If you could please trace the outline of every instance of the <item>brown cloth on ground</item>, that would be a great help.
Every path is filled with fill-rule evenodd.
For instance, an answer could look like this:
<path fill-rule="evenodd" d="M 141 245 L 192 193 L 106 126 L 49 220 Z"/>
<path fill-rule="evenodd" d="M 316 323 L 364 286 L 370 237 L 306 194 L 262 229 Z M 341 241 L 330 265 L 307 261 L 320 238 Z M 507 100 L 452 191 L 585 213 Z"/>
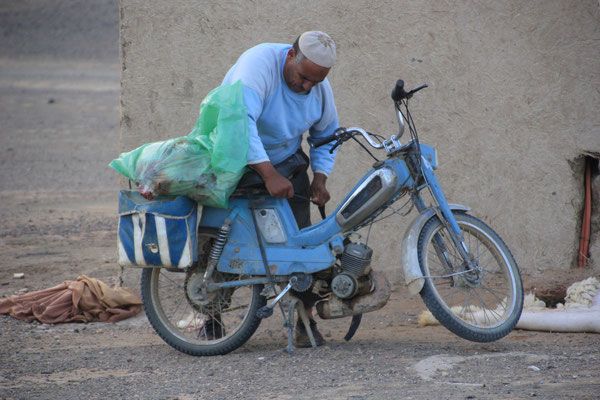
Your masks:
<path fill-rule="evenodd" d="M 54 287 L 30 293 L 20 296 L 14 296 L 0 300 L 0 314 L 9 314 L 14 317 L 23 320 L 37 320 L 43 323 L 53 324 L 63 322 L 116 322 L 133 316 L 141 311 L 141 300 L 125 288 L 111 288 L 102 281 L 82 275 L 78 277 L 76 281 L 65 281 L 61 284 Z"/>

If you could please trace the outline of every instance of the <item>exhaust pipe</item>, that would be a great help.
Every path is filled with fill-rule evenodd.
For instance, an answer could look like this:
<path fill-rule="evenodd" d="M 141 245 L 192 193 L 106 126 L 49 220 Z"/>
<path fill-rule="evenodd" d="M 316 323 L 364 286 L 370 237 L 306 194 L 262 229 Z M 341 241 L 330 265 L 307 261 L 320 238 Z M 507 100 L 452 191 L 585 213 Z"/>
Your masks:
<path fill-rule="evenodd" d="M 341 299 L 332 293 L 327 300 L 316 304 L 317 314 L 323 319 L 333 319 L 357 315 L 377 310 L 383 307 L 389 299 L 391 292 L 391 286 L 388 280 L 384 274 L 380 272 L 372 270 L 368 275 L 374 285 L 374 289 L 371 293 L 346 300 Z"/>

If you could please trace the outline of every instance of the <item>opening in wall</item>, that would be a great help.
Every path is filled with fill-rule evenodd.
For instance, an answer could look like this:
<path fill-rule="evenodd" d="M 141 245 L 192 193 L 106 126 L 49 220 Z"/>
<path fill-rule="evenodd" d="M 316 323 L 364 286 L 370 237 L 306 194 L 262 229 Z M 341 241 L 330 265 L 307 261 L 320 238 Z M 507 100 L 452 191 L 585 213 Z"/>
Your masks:
<path fill-rule="evenodd" d="M 579 242 L 578 261 L 578 267 L 590 266 L 593 264 L 600 265 L 600 174 L 599 155 L 584 155 L 584 175 L 583 179 L 584 187 L 584 197 L 580 238 Z"/>

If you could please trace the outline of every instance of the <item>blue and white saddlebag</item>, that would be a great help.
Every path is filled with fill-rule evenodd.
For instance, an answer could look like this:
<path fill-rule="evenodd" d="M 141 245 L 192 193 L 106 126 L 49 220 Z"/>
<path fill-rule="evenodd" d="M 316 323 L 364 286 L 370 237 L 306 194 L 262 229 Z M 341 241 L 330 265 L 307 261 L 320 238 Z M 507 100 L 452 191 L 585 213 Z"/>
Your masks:
<path fill-rule="evenodd" d="M 198 203 L 184 196 L 146 200 L 136 191 L 120 190 L 119 196 L 118 257 L 118 261 L 121 266 L 156 267 L 188 267 L 197 261 L 197 230 L 199 219 L 199 207 Z"/>

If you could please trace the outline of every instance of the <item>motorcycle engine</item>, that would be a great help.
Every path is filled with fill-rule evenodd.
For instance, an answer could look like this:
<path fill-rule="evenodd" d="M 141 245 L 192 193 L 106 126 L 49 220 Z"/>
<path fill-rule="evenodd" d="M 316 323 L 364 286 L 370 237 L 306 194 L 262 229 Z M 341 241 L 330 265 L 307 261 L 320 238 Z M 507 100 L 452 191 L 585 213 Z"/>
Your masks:
<path fill-rule="evenodd" d="M 358 243 L 349 243 L 344 249 L 341 259 L 341 266 L 342 272 L 335 276 L 331 283 L 331 291 L 338 297 L 342 299 L 348 299 L 360 294 L 364 294 L 369 292 L 371 288 L 371 283 L 367 275 L 371 270 L 370 266 L 373 250 L 366 245 Z"/>

